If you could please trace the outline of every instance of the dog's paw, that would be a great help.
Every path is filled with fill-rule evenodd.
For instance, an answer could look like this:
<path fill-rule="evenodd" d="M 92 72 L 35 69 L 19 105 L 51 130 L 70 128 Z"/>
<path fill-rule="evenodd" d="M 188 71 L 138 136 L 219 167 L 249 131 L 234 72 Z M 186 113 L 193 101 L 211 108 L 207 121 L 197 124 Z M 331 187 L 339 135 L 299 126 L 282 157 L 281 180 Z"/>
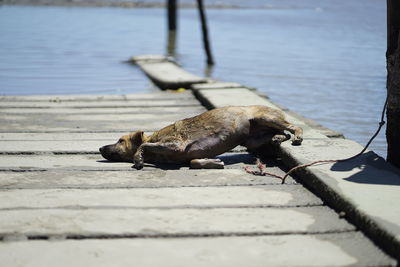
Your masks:
<path fill-rule="evenodd" d="M 144 166 L 139 164 L 135 164 L 131 167 L 134 168 L 137 170 L 141 170 L 143 167 Z"/>
<path fill-rule="evenodd" d="M 293 146 L 297 146 L 301 145 L 301 144 L 303 140 L 304 139 L 300 137 L 296 137 L 292 140 L 292 144 Z"/>
<path fill-rule="evenodd" d="M 290 139 L 290 135 L 278 134 L 277 134 L 272 137 L 271 142 L 273 145 L 277 145 L 278 146 L 283 142 Z"/>
<path fill-rule="evenodd" d="M 138 170 L 142 169 L 144 165 L 144 161 L 142 157 L 135 157 L 134 160 L 133 164 L 134 163 L 133 167 Z"/>

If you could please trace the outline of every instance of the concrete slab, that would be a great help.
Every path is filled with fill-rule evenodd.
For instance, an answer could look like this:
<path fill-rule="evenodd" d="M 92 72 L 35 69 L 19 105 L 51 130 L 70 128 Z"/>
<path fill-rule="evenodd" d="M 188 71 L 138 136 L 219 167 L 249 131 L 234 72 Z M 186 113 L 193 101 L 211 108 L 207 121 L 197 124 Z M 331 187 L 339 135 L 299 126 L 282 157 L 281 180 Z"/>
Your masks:
<path fill-rule="evenodd" d="M 400 200 L 400 171 L 393 167 L 371 151 L 367 151 L 364 155 L 346 162 L 324 164 L 310 167 L 297 173 L 302 177 L 302 182 L 321 194 L 333 206 L 346 212 L 347 216 L 357 223 L 364 230 L 389 249 L 396 255 L 400 250 L 400 208 L 397 204 Z M 306 141 L 302 146 L 294 147 L 282 144 L 284 162 L 290 165 L 308 163 L 316 160 L 333 159 L 341 159 L 355 155 L 363 149 L 361 145 L 353 141 L 345 139 L 333 139 L 329 140 L 322 140 Z"/>
<path fill-rule="evenodd" d="M 206 109 L 202 106 L 187 106 L 176 107 L 172 106 L 162 107 L 150 107 L 129 107 L 125 108 L 117 107 L 111 110 L 107 108 L 92 108 L 88 109 L 84 108 L 80 109 L 62 108 L 46 108 L 42 109 L 32 108 L 25 108 L 21 109 L 11 108 L 4 108 L 0 109 L 0 114 L 60 114 L 112 114 L 116 117 L 120 114 L 173 114 L 198 113 L 206 111 Z"/>
<path fill-rule="evenodd" d="M 156 62 L 163 61 L 173 61 L 175 60 L 171 57 L 167 57 L 163 55 L 149 54 L 147 55 L 143 55 L 135 56 L 131 57 L 130 61 L 131 61 L 134 63 L 141 61 L 158 61 Z"/>
<path fill-rule="evenodd" d="M 134 266 L 232 266 L 343 266 L 347 265 L 366 266 L 395 266 L 395 262 L 380 251 L 361 234 L 352 232 L 352 233 L 312 235 L 246 236 L 240 237 L 236 236 L 207 238 L 127 239 L 104 239 L 96 240 L 36 241 L 0 242 L 0 253 L 2 257 L 2 263 L 6 266 Z"/>
<path fill-rule="evenodd" d="M 203 101 L 208 102 L 208 106 L 214 108 L 228 106 L 236 106 L 259 105 L 263 105 L 268 106 L 274 108 L 279 108 L 271 102 L 260 96 L 256 93 L 246 88 L 232 88 L 228 90 L 222 89 L 216 89 L 212 90 L 202 89 L 196 90 L 194 91 L 195 95 Z"/>
<path fill-rule="evenodd" d="M 242 169 L 244 165 L 254 164 L 255 158 L 247 153 L 227 153 L 221 156 L 227 165 L 225 170 L 189 170 L 187 166 L 153 165 L 147 164 L 142 171 L 133 170 L 130 163 L 108 163 L 98 154 L 94 154 L 99 146 L 115 141 L 120 135 L 139 128 L 152 131 L 203 109 L 190 93 L 186 92 L 174 98 L 170 94 L 117 96 L 41 96 L 0 98 L 0 119 L 2 119 L 0 140 L 0 216 L 5 219 L 0 221 L 0 227 L 5 235 L 0 243 L 0 258 L 12 246 L 26 242 L 12 242 L 26 234 L 31 238 L 63 237 L 82 239 L 80 244 L 88 244 L 90 238 L 96 238 L 90 246 L 83 245 L 82 250 L 68 258 L 78 262 L 90 263 L 91 257 L 84 254 L 88 251 L 98 254 L 126 238 L 134 245 L 137 237 L 152 236 L 161 239 L 151 239 L 152 243 L 142 249 L 140 256 L 157 253 L 159 242 L 164 240 L 173 251 L 180 250 L 180 241 L 188 241 L 185 246 L 190 247 L 191 255 L 197 255 L 206 249 L 206 255 L 213 255 L 208 263 L 222 256 L 229 257 L 223 249 L 237 242 L 236 248 L 243 247 L 237 240 L 244 235 L 251 248 L 255 260 L 264 259 L 266 249 L 279 251 L 277 258 L 287 256 L 285 249 L 297 252 L 297 247 L 314 247 L 315 254 L 311 264 L 316 264 L 316 258 L 322 253 L 326 254 L 317 265 L 324 265 L 323 259 L 329 258 L 330 265 L 346 262 L 356 264 L 364 262 L 386 265 L 395 264 L 350 226 L 323 205 L 322 201 L 292 180 L 290 185 L 277 185 L 279 180 L 268 177 L 256 177 L 246 173 Z M 264 105 L 274 105 L 266 99 L 247 89 L 228 89 L 222 84 L 220 89 L 200 89 L 195 91 L 204 94 L 211 105 L 236 105 L 253 104 L 258 101 Z M 326 149 L 324 142 L 330 139 L 310 127 L 306 129 L 305 145 L 316 144 L 317 149 Z M 218 246 L 213 249 L 194 245 L 200 238 L 192 237 L 203 236 L 232 236 L 222 243 L 215 242 L 218 238 L 209 238 L 208 246 Z M 55 253 L 67 253 L 70 240 L 62 240 L 59 247 L 51 247 Z M 44 254 L 26 252 L 27 245 L 21 250 L 22 259 L 36 261 L 35 256 Z M 275 162 L 269 169 L 275 173 L 283 175 L 282 166 Z M 320 152 L 296 152 L 306 160 Z M 30 241 L 29 251 L 44 250 L 34 241 Z M 354 189 L 336 187 L 355 195 L 362 194 Z M 294 121 L 309 126 L 302 119 L 289 114 Z M 382 216 L 378 211 L 379 206 L 371 206 L 370 211 Z M 146 64 L 157 64 L 153 57 Z M 304 145 L 287 149 L 305 149 Z M 166 260 L 177 259 L 166 254 Z M 33 135 L 28 131 L 45 133 Z M 43 246 L 52 245 L 50 241 L 46 241 Z M 21 156 L 21 152 L 35 154 Z M 265 238 L 261 243 L 257 243 L 258 238 Z M 26 131 L 26 133 L 11 133 L 14 131 Z M 280 258 L 279 264 L 286 265 L 284 261 Z M 302 262 L 296 259 L 293 264 Z M 10 256 L 10 261 L 17 259 Z M 336 241 L 342 237 L 344 241 Z M 186 237 L 181 239 L 171 237 Z"/>
<path fill-rule="evenodd" d="M 160 122 L 164 120 L 171 121 L 178 120 L 194 116 L 199 113 L 191 111 L 187 111 L 183 114 L 179 113 L 168 113 L 162 114 L 161 118 L 159 114 L 154 113 L 128 114 L 119 114 L 117 115 L 112 113 L 106 114 L 41 114 L 20 114 L 6 115 L 0 114 L 0 119 L 11 121 L 28 121 L 34 119 L 48 119 L 52 118 L 57 121 L 71 121 L 75 122 L 84 121 L 98 121 L 102 122 L 107 121 L 132 121 L 133 123 L 136 121 L 148 121 L 148 120 Z"/>
<path fill-rule="evenodd" d="M 210 82 L 199 84 L 193 84 L 192 87 L 193 90 L 212 89 L 225 89 L 240 88 L 244 88 L 246 87 L 238 83 L 230 82 L 223 82 L 217 81 L 215 82 Z"/>
<path fill-rule="evenodd" d="M 110 101 L 143 100 L 164 100 L 168 99 L 172 100 L 181 99 L 192 99 L 193 97 L 190 91 L 175 93 L 167 92 L 163 92 L 155 91 L 157 92 L 147 93 L 127 94 L 119 95 L 115 94 L 111 95 L 32 95 L 4 96 L 0 96 L 0 102 L 33 102 L 31 101 L 40 102 L 56 102 L 54 103 L 75 101 L 84 102 Z"/>
<path fill-rule="evenodd" d="M 40 154 L 44 153 L 57 154 L 99 154 L 99 147 L 105 145 L 117 142 L 121 135 L 125 135 L 129 132 L 101 133 L 60 133 L 0 133 L 0 154 Z M 238 146 L 231 150 L 231 152 L 247 152 L 246 147 Z M 146 132 L 146 134 L 151 135 L 151 132 Z"/>
<path fill-rule="evenodd" d="M 3 190 L 0 195 L 0 209 L 41 209 L 64 208 L 160 208 L 195 208 L 228 207 L 232 208 L 245 207 L 253 207 L 300 206 L 321 205 L 322 201 L 303 189 L 290 186 L 283 187 L 271 186 L 235 186 L 229 187 L 217 186 L 215 187 L 193 187 L 171 188 L 141 188 L 119 189 L 45 189 Z"/>
<path fill-rule="evenodd" d="M 71 188 L 139 188 L 144 187 L 148 188 L 167 187 L 193 187 L 216 186 L 261 185 L 280 185 L 280 180 L 267 176 L 254 176 L 244 172 L 240 169 L 210 170 L 168 170 L 156 169 L 145 171 L 129 170 L 122 171 L 65 171 L 57 170 L 53 171 L 5 172 L 0 172 L 0 189 L 37 189 L 60 188 Z M 267 171 L 280 175 L 284 174 L 278 165 L 274 164 L 269 166 Z M 298 186 L 292 177 L 288 177 L 285 184 L 295 186 L 293 189 L 287 188 L 287 190 L 306 190 L 295 187 Z"/>
<path fill-rule="evenodd" d="M 184 70 L 174 62 L 167 59 L 168 58 L 162 59 L 162 57 L 155 58 L 154 55 L 147 57 L 142 55 L 141 58 L 135 57 L 132 58 L 131 61 L 138 65 L 145 74 L 158 86 L 162 89 L 171 89 L 186 88 L 190 88 L 192 84 L 199 83 L 203 83 L 207 82 L 207 78 L 200 77 L 190 73 Z"/>
<path fill-rule="evenodd" d="M 140 100 L 131 99 L 133 100 L 113 101 L 106 100 L 104 101 L 75 101 L 57 102 L 35 101 L 1 101 L 0 106 L 2 109 L 5 108 L 111 108 L 132 107 L 130 108 L 139 107 L 152 107 L 175 106 L 198 106 L 200 105 L 198 101 L 194 99 L 187 99 L 183 101 L 178 99 L 152 100 Z"/>
<path fill-rule="evenodd" d="M 0 170 L 13 170 L 17 171 L 26 170 L 55 169 L 82 170 L 122 170 L 135 170 L 131 168 L 132 163 L 118 162 L 110 162 L 106 160 L 99 154 L 89 154 L 67 155 L 63 154 L 59 155 L 51 155 L 46 153 L 44 154 L 24 155 L 12 154 L 0 154 Z M 254 164 L 256 160 L 255 157 L 247 153 L 226 153 L 217 157 L 224 161 L 226 169 L 237 168 L 242 168 L 250 164 Z M 144 170 L 157 168 L 176 169 L 182 167 L 188 168 L 188 165 L 166 164 L 155 164 L 145 163 Z"/>
<path fill-rule="evenodd" d="M 160 116 L 155 114 L 139 116 L 128 114 L 124 115 L 125 119 L 117 119 L 120 115 L 107 115 L 103 120 L 101 115 L 70 115 L 36 114 L 38 116 L 10 115 L 0 115 L 0 117 L 3 121 L 0 125 L 0 132 L 70 132 L 123 132 L 127 133 L 135 130 L 152 131 L 158 130 L 178 120 L 186 117 L 182 114 Z M 190 118 L 190 113 L 186 115 Z"/>
<path fill-rule="evenodd" d="M 124 168 L 128 170 L 131 169 L 132 163 L 115 162 L 111 163 L 103 159 L 100 154 L 90 155 L 51 155 L 46 154 L 42 155 L 0 155 L 0 169 L 25 170 L 52 169 L 67 169 L 71 170 L 76 169 L 119 169 Z"/>
<path fill-rule="evenodd" d="M 92 133 L 85 132 L 77 133 L 61 133 L 63 132 L 55 133 L 21 133 L 5 132 L 0 134 L 0 141 L 6 142 L 9 141 L 60 141 L 107 141 L 111 140 L 116 141 L 122 135 L 128 132 L 114 132 Z M 147 132 L 148 135 L 152 132 Z"/>
<path fill-rule="evenodd" d="M 57 235 L 91 237 L 110 236 L 118 236 L 123 237 L 127 235 L 141 237 L 190 236 L 200 236 L 246 234 L 305 234 L 333 232 L 343 232 L 354 231 L 355 227 L 349 224 L 343 219 L 338 219 L 338 215 L 327 207 L 275 208 L 227 208 L 195 209 L 191 208 L 183 209 L 122 209 L 117 207 L 105 209 L 68 209 L 0 210 L 0 237 L 16 234 L 27 236 L 48 236 Z"/>
<path fill-rule="evenodd" d="M 0 154 L 19 154 L 17 153 L 26 154 L 46 152 L 51 153 L 81 154 L 86 153 L 91 154 L 98 153 L 101 146 L 108 144 L 115 143 L 119 137 L 113 139 L 93 140 L 84 140 L 86 141 L 76 140 L 71 141 L 65 140 L 61 140 L 37 141 L 33 142 L 32 140 L 10 141 L 8 140 L 0 141 Z"/>

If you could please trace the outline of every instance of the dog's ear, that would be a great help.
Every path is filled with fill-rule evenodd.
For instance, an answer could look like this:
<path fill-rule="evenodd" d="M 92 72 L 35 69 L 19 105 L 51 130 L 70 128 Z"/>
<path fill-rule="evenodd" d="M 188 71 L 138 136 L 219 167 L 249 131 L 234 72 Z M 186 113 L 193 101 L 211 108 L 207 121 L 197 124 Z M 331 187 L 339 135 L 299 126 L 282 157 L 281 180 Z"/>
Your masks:
<path fill-rule="evenodd" d="M 143 142 L 144 136 L 144 132 L 142 131 L 136 131 L 136 133 L 135 131 L 131 137 L 132 143 L 132 144 L 138 146 L 140 146 Z"/>

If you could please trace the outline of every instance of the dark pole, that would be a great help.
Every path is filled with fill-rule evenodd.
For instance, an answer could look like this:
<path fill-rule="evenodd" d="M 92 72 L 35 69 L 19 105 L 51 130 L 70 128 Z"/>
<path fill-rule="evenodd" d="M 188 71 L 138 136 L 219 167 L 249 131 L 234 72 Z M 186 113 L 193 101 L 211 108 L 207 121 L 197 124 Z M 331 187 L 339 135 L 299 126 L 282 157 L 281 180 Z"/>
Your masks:
<path fill-rule="evenodd" d="M 175 0 L 167 0 L 168 19 L 168 30 L 171 31 L 176 31 L 177 25 L 177 1 Z"/>
<path fill-rule="evenodd" d="M 204 48 L 207 56 L 207 61 L 208 65 L 213 65 L 214 63 L 213 57 L 211 51 L 209 43 L 208 31 L 207 26 L 206 17 L 202 0 L 197 0 L 198 8 L 201 21 Z"/>
<path fill-rule="evenodd" d="M 387 124 L 386 135 L 388 147 L 387 161 L 400 168 L 400 40 L 399 36 L 400 30 L 400 0 L 387 0 L 387 36 L 388 34 L 386 60 L 387 58 L 387 89 L 388 99 L 386 116 L 387 114 Z"/>
<path fill-rule="evenodd" d="M 176 41 L 177 18 L 177 0 L 167 0 L 167 4 L 168 22 L 168 38 L 167 51 L 168 55 L 173 56 L 175 55 Z"/>

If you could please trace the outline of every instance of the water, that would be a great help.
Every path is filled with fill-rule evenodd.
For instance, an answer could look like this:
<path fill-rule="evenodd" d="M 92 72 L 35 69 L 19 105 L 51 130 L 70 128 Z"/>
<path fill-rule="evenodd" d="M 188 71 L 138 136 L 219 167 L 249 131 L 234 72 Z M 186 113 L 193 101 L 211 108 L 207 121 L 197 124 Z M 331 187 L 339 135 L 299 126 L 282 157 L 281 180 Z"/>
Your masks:
<path fill-rule="evenodd" d="M 234 81 L 255 87 L 270 96 L 273 101 L 305 116 L 316 120 L 325 126 L 343 132 L 346 137 L 365 144 L 377 127 L 385 95 L 386 69 L 385 65 L 386 31 L 385 1 L 381 0 L 296 0 L 242 1 L 231 0 L 227 1 L 205 1 L 211 3 L 246 5 L 241 9 L 207 9 L 213 53 L 217 64 L 210 73 L 213 77 L 228 81 Z M 0 94 L 54 94 L 77 93 L 123 93 L 144 92 L 152 90 L 149 82 L 139 70 L 123 62 L 133 55 L 148 54 L 164 54 L 166 50 L 165 13 L 163 9 L 87 8 L 69 7 L 32 7 L 2 6 L 0 12 Z M 197 13 L 194 9 L 184 9 L 180 11 L 177 57 L 185 68 L 199 75 L 204 75 L 206 70 Z M 384 133 L 381 133 L 371 148 L 384 157 L 386 149 Z"/>

